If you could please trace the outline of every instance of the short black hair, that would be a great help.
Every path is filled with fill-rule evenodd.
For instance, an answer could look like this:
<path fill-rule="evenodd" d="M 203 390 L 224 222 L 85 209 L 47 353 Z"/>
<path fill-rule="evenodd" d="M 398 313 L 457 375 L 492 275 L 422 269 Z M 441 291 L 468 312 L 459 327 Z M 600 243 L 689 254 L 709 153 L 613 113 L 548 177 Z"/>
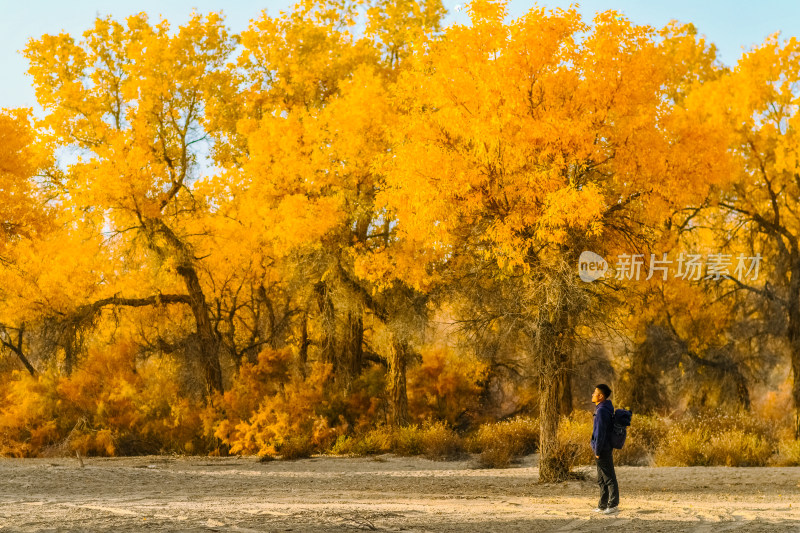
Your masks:
<path fill-rule="evenodd" d="M 599 384 L 595 386 L 604 396 L 605 399 L 610 398 L 612 392 L 608 385 L 604 384 Z"/>

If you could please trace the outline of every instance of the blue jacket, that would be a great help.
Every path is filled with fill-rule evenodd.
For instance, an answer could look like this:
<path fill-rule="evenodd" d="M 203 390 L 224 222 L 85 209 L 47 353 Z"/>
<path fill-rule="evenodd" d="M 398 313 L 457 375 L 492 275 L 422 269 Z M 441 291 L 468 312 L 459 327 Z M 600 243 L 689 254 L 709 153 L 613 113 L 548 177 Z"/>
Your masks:
<path fill-rule="evenodd" d="M 608 399 L 598 403 L 594 415 L 593 433 L 591 440 L 591 445 L 595 455 L 598 456 L 602 452 L 612 449 L 611 441 L 612 425 L 612 418 L 614 411 L 613 403 Z"/>

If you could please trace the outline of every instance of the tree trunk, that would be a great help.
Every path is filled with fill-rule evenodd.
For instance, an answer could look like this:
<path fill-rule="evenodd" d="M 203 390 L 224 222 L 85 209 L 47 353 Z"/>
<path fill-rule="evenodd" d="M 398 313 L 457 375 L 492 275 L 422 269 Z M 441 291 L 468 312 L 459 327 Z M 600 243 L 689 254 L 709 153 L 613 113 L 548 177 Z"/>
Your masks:
<path fill-rule="evenodd" d="M 391 423 L 396 427 L 402 427 L 409 425 L 408 402 L 407 398 L 406 381 L 407 347 L 406 342 L 396 341 L 393 344 L 389 364 L 389 369 L 391 408 Z"/>
<path fill-rule="evenodd" d="M 307 362 L 308 356 L 308 348 L 310 343 L 308 335 L 308 315 L 306 311 L 303 316 L 301 336 L 301 343 L 299 352 L 299 356 L 301 365 L 303 372 L 305 371 L 305 366 Z"/>
<path fill-rule="evenodd" d="M 793 375 L 792 394 L 795 410 L 795 440 L 800 440 L 800 302 L 798 296 L 800 296 L 800 280 L 796 282 L 798 272 L 796 268 L 792 272 L 792 285 L 789 293 L 795 296 L 790 298 L 788 304 L 788 337 L 790 349 L 791 366 Z"/>
<path fill-rule="evenodd" d="M 573 411 L 572 384 L 572 371 L 564 371 L 559 384 L 561 396 L 560 407 L 560 415 L 569 416 Z"/>
<path fill-rule="evenodd" d="M 792 393 L 795 409 L 795 440 L 800 440 L 800 343 L 794 341 L 792 344 L 791 363 L 793 376 Z"/>
<path fill-rule="evenodd" d="M 540 402 L 539 406 L 540 428 L 540 442 L 539 483 L 560 482 L 566 480 L 569 473 L 568 467 L 559 453 L 558 433 L 561 390 L 560 383 L 560 376 L 543 376 L 540 380 Z"/>
<path fill-rule="evenodd" d="M 353 380 L 357 378 L 360 374 L 363 362 L 363 324 L 362 317 L 349 312 L 347 316 L 345 335 L 339 362 L 339 374 L 345 387 L 349 387 Z"/>
<path fill-rule="evenodd" d="M 66 340 L 63 344 L 64 352 L 64 372 L 67 377 L 72 375 L 75 364 L 75 356 L 74 349 L 75 343 L 74 338 L 75 332 L 69 329 L 68 332 L 65 336 Z"/>
<path fill-rule="evenodd" d="M 539 483 L 566 481 L 569 474 L 570 461 L 558 440 L 558 428 L 565 380 L 569 370 L 570 354 L 570 345 L 567 334 L 570 328 L 570 316 L 566 309 L 558 307 L 551 310 L 541 308 L 540 331 L 538 341 L 534 348 L 537 352 L 540 398 L 540 444 Z M 572 450 L 566 450 L 569 454 Z"/>
<path fill-rule="evenodd" d="M 746 411 L 750 411 L 751 407 L 750 396 L 747 381 L 738 369 L 736 373 L 735 372 L 737 401 L 741 408 Z"/>
<path fill-rule="evenodd" d="M 223 391 L 222 373 L 219 358 L 219 342 L 211 323 L 209 310 L 198 277 L 194 268 L 187 265 L 182 265 L 177 268 L 177 272 L 184 280 L 190 301 L 190 307 L 194 316 L 200 345 L 201 359 L 203 365 L 208 393 L 219 392 Z"/>
<path fill-rule="evenodd" d="M 324 282 L 318 282 L 315 286 L 315 291 L 317 295 L 317 301 L 322 324 L 323 337 L 321 349 L 322 350 L 321 357 L 322 361 L 334 365 L 334 371 L 337 371 L 336 335 L 335 308 L 329 294 L 328 288 Z"/>

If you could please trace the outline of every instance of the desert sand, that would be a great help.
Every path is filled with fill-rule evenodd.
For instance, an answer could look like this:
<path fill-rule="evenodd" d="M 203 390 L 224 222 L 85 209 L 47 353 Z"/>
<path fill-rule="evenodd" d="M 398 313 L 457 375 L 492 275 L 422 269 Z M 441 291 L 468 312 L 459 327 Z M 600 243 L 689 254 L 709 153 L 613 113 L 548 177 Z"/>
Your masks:
<path fill-rule="evenodd" d="M 537 484 L 536 455 L 508 469 L 480 469 L 474 459 L 446 462 L 387 455 L 373 458 L 314 457 L 308 460 L 260 462 L 251 457 L 172 457 L 84 458 L 83 468 L 77 458 L 37 459 L 0 459 L 0 531 L 228 531 L 243 532 L 284 531 L 303 532 L 326 531 L 633 531 L 672 532 L 685 531 L 800 532 L 800 468 L 660 467 L 617 467 L 622 496 L 619 516 L 602 516 L 592 512 L 598 495 L 593 466 L 578 469 L 588 479 L 555 484 Z"/>

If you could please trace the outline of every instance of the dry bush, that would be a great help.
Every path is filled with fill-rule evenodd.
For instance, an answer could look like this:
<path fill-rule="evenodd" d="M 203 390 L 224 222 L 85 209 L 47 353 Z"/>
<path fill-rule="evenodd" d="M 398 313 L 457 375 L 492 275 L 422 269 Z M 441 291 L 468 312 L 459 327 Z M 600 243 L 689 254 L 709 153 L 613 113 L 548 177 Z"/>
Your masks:
<path fill-rule="evenodd" d="M 559 425 L 558 438 L 558 447 L 556 453 L 556 460 L 568 471 L 577 466 L 593 464 L 595 460 L 590 444 L 593 428 L 593 415 L 587 411 L 574 411 L 569 417 L 562 417 Z"/>
<path fill-rule="evenodd" d="M 634 414 L 631 425 L 627 430 L 627 437 L 623 448 L 614 452 L 614 458 L 615 464 L 624 465 L 646 466 L 652 464 L 655 453 L 668 436 L 668 425 L 666 420 L 654 415 L 640 415 Z"/>
<path fill-rule="evenodd" d="M 800 466 L 800 440 L 795 440 L 788 430 L 785 436 L 779 440 L 778 447 L 778 454 L 772 457 L 772 464 L 779 466 Z"/>
<path fill-rule="evenodd" d="M 516 458 L 511 452 L 510 448 L 502 444 L 488 447 L 480 453 L 478 461 L 479 465 L 484 468 L 506 468 L 510 466 L 512 461 Z"/>
<path fill-rule="evenodd" d="M 306 435 L 298 435 L 285 440 L 276 448 L 282 459 L 287 460 L 292 460 L 296 459 L 307 458 L 311 456 L 314 448 L 310 436 Z"/>
<path fill-rule="evenodd" d="M 403 456 L 423 455 L 431 459 L 440 460 L 456 459 L 462 455 L 464 450 L 462 438 L 444 422 L 428 422 L 422 426 L 414 425 L 401 428 L 390 428 L 383 426 L 369 431 L 361 435 L 349 436 L 340 436 L 329 452 L 333 454 L 361 456 L 374 455 L 392 452 Z"/>
<path fill-rule="evenodd" d="M 337 439 L 333 446 L 328 450 L 328 453 L 334 455 L 355 455 L 352 450 L 353 450 L 354 438 L 346 435 L 340 435 Z"/>
<path fill-rule="evenodd" d="M 424 456 L 430 459 L 437 460 L 453 460 L 461 458 L 464 453 L 464 446 L 462 438 L 454 431 L 447 426 L 445 422 L 433 422 L 424 426 L 421 430 L 421 443 Z"/>
<path fill-rule="evenodd" d="M 684 430 L 674 426 L 670 431 L 665 444 L 657 452 L 655 458 L 656 464 L 660 466 L 766 466 L 774 452 L 772 443 L 762 435 L 747 433 L 741 430 L 727 430 L 719 432 L 703 428 Z"/>
<path fill-rule="evenodd" d="M 670 424 L 667 436 L 655 453 L 655 463 L 660 466 L 763 466 L 768 464 L 778 445 L 774 428 L 748 413 L 730 414 L 706 413 L 699 416 L 687 418 Z"/>
<path fill-rule="evenodd" d="M 223 394 L 214 396 L 213 408 L 205 409 L 204 416 L 206 435 L 217 439 L 233 453 L 264 455 L 275 455 L 284 442 L 298 435 L 308 435 L 313 449 L 321 451 L 330 447 L 349 427 L 344 415 L 347 409 L 347 404 L 340 391 L 329 386 L 333 372 L 331 364 L 312 363 L 306 375 L 291 367 L 292 352 L 288 349 L 279 350 L 263 349 L 256 364 L 243 362 L 232 387 Z"/>
<path fill-rule="evenodd" d="M 515 456 L 531 454 L 535 452 L 538 446 L 539 436 L 539 423 L 536 419 L 525 417 L 517 417 L 510 420 L 482 425 L 469 441 L 469 450 L 474 453 L 479 453 L 489 448 L 501 446 L 505 447 Z"/>
<path fill-rule="evenodd" d="M 413 456 L 420 455 L 424 452 L 425 448 L 423 440 L 423 433 L 417 425 L 412 425 L 395 430 L 393 437 L 393 452 L 399 455 L 406 456 Z"/>
<path fill-rule="evenodd" d="M 488 468 L 505 468 L 521 456 L 535 451 L 538 446 L 539 434 L 539 423 L 535 419 L 519 417 L 505 422 L 483 425 L 469 441 L 469 450 L 480 454 L 478 461 L 481 466 Z M 554 459 L 566 472 L 576 466 L 594 463 L 594 458 L 590 445 L 592 430 L 592 415 L 585 411 L 577 411 L 568 417 L 562 417 L 559 425 L 558 444 Z"/>
<path fill-rule="evenodd" d="M 707 454 L 710 464 L 730 466 L 766 466 L 774 452 L 776 446 L 768 436 L 745 432 L 741 430 L 729 430 L 714 436 L 710 440 Z"/>
<path fill-rule="evenodd" d="M 657 466 L 698 466 L 707 464 L 704 454 L 704 445 L 710 438 L 710 431 L 706 428 L 691 429 L 672 423 L 664 443 L 657 450 L 654 456 L 654 461 Z"/>
<path fill-rule="evenodd" d="M 539 425 L 538 420 L 526 417 L 517 417 L 510 420 L 482 425 L 475 434 L 468 441 L 468 450 L 474 453 L 480 453 L 479 462 L 484 468 L 504 468 L 509 466 L 512 461 L 522 456 L 535 452 L 538 446 L 539 436 Z"/>
<path fill-rule="evenodd" d="M 349 436 L 341 435 L 330 450 L 330 454 L 339 455 L 365 456 L 381 454 L 391 452 L 393 445 L 393 435 L 391 429 L 384 427 L 380 427 L 369 431 L 363 435 Z"/>

